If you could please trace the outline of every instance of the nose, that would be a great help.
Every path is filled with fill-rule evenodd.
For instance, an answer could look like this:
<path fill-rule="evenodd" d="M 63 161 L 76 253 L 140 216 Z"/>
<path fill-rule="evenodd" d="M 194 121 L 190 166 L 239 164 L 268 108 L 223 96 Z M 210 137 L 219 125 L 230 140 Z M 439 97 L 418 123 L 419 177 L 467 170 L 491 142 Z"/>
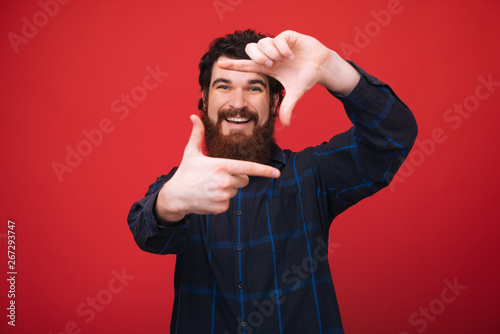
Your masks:
<path fill-rule="evenodd" d="M 247 103 L 245 95 L 242 89 L 235 89 L 232 93 L 230 98 L 231 98 L 229 105 L 233 108 L 238 109 L 242 108 L 247 106 Z"/>

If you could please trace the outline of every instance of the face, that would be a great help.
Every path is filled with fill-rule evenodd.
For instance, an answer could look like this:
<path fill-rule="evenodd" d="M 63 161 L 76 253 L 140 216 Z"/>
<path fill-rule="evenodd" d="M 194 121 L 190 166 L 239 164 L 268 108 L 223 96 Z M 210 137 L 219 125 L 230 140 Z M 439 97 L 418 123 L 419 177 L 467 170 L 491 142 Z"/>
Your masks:
<path fill-rule="evenodd" d="M 215 123 L 220 122 L 222 135 L 227 135 L 237 133 L 242 133 L 250 136 L 257 125 L 262 126 L 268 121 L 270 109 L 270 95 L 267 77 L 259 73 L 241 72 L 223 69 L 219 68 L 215 62 L 212 71 L 212 75 L 209 87 L 207 113 L 210 120 Z"/>
<path fill-rule="evenodd" d="M 261 74 L 232 71 L 222 69 L 214 65 L 208 93 L 208 99 L 205 103 L 201 115 L 205 128 L 205 147 L 208 155 L 213 157 L 252 161 L 260 163 L 267 163 L 270 159 L 272 148 L 275 144 L 274 137 L 274 126 L 276 118 L 275 106 L 279 97 L 277 93 L 274 97 L 273 103 L 271 104 L 267 78 Z"/>

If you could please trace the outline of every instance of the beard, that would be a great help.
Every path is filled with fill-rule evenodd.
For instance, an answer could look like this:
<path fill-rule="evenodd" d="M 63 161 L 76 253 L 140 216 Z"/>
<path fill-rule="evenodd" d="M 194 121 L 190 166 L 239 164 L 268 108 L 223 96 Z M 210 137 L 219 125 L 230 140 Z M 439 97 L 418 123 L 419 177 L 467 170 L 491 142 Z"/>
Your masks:
<path fill-rule="evenodd" d="M 265 164 L 269 162 L 272 148 L 275 144 L 274 131 L 274 127 L 276 119 L 276 114 L 270 110 L 269 117 L 265 124 L 259 125 L 257 113 L 250 111 L 245 107 L 240 109 L 219 109 L 217 122 L 213 122 L 208 116 L 206 109 L 201 112 L 201 119 L 205 127 L 205 149 L 208 155 L 212 157 L 250 161 Z M 222 133 L 222 122 L 228 117 L 234 117 L 236 116 L 248 118 L 255 123 L 252 134 L 248 135 L 238 130 L 231 130 L 227 136 Z"/>

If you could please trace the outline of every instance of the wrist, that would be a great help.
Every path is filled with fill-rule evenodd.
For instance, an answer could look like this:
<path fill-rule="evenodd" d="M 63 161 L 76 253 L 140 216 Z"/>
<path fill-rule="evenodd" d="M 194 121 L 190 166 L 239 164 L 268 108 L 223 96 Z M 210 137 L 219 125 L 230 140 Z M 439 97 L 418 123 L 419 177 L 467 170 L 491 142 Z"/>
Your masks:
<path fill-rule="evenodd" d="M 183 219 L 187 215 L 186 211 L 182 209 L 182 202 L 175 197 L 175 193 L 170 190 L 170 185 L 168 181 L 162 188 L 158 194 L 156 202 L 154 207 L 155 215 L 159 224 L 166 226 L 170 226 L 174 225 Z"/>
<path fill-rule="evenodd" d="M 357 85 L 361 76 L 359 72 L 350 64 L 341 57 L 335 52 L 329 49 L 329 55 L 321 67 L 320 76 L 318 83 L 331 91 L 344 96 L 349 94 Z"/>

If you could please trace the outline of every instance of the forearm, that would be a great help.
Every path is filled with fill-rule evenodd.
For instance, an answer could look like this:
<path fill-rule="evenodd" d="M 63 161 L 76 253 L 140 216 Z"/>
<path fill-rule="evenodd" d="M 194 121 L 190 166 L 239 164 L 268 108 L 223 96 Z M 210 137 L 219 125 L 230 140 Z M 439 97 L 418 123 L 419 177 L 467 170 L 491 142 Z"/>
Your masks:
<path fill-rule="evenodd" d="M 414 143 L 418 130 L 416 122 L 412 112 L 407 106 L 396 94 L 391 87 L 373 76 L 367 73 L 357 65 L 351 62 L 350 66 L 358 72 L 363 78 L 363 82 L 360 81 L 355 90 L 348 96 L 341 96 L 335 94 L 344 105 L 346 111 L 349 117 L 356 127 L 356 133 L 361 137 L 367 137 L 367 140 L 377 147 L 389 150 L 393 148 L 404 148 L 408 151 Z"/>
<path fill-rule="evenodd" d="M 145 251 L 158 254 L 178 253 L 186 247 L 189 239 L 187 226 L 188 218 L 186 217 L 173 226 L 168 227 L 161 225 L 155 213 L 155 208 L 157 201 L 159 191 L 172 175 L 174 170 L 168 175 L 161 176 L 154 184 L 150 186 L 144 198 L 134 203 L 131 208 L 127 219 L 129 227 L 139 248 Z"/>
<path fill-rule="evenodd" d="M 355 64 L 349 64 L 361 74 L 359 82 L 349 95 L 342 96 L 330 90 L 330 92 L 342 102 L 346 112 L 353 125 L 351 129 L 341 134 L 335 136 L 328 142 L 318 146 L 312 156 L 317 166 L 319 187 L 322 194 L 329 222 L 340 213 L 364 198 L 372 195 L 389 184 L 409 152 L 416 138 L 417 132 L 417 125 L 411 112 L 407 107 L 388 86 L 374 77 L 369 75 Z"/>
<path fill-rule="evenodd" d="M 334 95 L 343 103 L 348 116 L 354 125 L 354 137 L 357 143 L 360 168 L 370 179 L 383 181 L 384 185 L 388 183 L 408 154 L 416 138 L 418 130 L 415 119 L 411 111 L 399 98 L 389 86 L 364 71 L 353 63 L 352 65 L 362 76 L 359 83 L 349 95 L 345 96 Z"/>

